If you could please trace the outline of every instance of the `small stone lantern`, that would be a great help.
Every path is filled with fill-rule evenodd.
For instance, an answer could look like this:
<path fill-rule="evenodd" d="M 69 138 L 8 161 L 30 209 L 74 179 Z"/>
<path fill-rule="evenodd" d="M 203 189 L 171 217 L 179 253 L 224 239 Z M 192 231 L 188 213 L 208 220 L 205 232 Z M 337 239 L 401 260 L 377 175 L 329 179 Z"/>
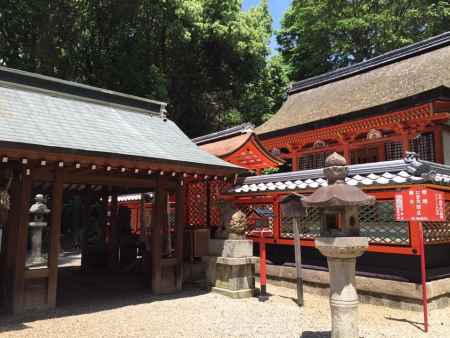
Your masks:
<path fill-rule="evenodd" d="M 359 206 L 370 205 L 375 202 L 375 198 L 366 194 L 358 188 L 344 183 L 348 171 L 345 158 L 334 152 L 325 161 L 324 173 L 328 181 L 328 186 L 318 188 L 312 195 L 303 198 L 303 206 L 321 208 L 321 235 L 315 241 L 315 246 L 327 259 L 330 277 L 330 302 L 332 318 L 332 338 L 358 338 L 358 297 L 355 285 L 355 274 L 356 258 L 362 255 L 368 248 L 368 237 L 359 237 Z"/>
<path fill-rule="evenodd" d="M 283 198 L 280 202 L 281 210 L 283 218 L 284 217 L 296 219 L 298 219 L 304 216 L 305 214 L 305 210 L 302 203 L 303 196 L 299 194 L 295 193 L 291 193 L 291 194 Z"/>
<path fill-rule="evenodd" d="M 42 256 L 42 240 L 43 230 L 47 225 L 44 219 L 45 215 L 49 213 L 50 211 L 46 205 L 44 196 L 41 194 L 37 194 L 35 198 L 35 202 L 30 208 L 30 213 L 33 217 L 33 220 L 29 223 L 31 242 L 31 252 L 30 256 L 28 260 L 29 265 L 37 265 L 41 264 L 45 262 L 45 260 Z"/>

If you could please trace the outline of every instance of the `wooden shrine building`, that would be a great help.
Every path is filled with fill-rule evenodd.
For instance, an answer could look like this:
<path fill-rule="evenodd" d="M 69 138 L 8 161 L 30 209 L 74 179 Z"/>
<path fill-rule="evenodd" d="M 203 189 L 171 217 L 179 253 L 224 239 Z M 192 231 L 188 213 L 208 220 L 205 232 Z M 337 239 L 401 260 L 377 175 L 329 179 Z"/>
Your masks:
<path fill-rule="evenodd" d="M 182 256 L 185 219 L 185 181 L 215 179 L 219 181 L 242 170 L 200 149 L 166 116 L 164 103 L 7 68 L 0 68 L 0 168 L 1 190 L 1 243 L 0 260 L 1 306 L 17 313 L 30 308 L 55 307 L 58 284 L 58 264 L 62 229 L 66 228 L 63 215 L 68 210 L 72 214 L 66 219 L 80 219 L 85 228 L 81 244 L 83 250 L 82 265 L 95 257 L 98 264 L 99 258 L 113 270 L 119 267 L 126 251 L 121 250 L 125 231 L 120 227 L 117 196 L 121 194 L 151 192 L 154 199 L 151 220 L 142 239 L 143 270 L 148 273 L 148 285 L 155 294 L 171 292 L 182 288 L 183 272 Z M 31 223 L 30 208 L 36 194 L 42 194 L 51 212 L 42 220 L 46 225 L 40 239 L 35 237 Z M 169 196 L 177 201 L 172 231 L 168 226 L 167 208 Z M 40 264 L 30 261 L 30 250 L 35 250 L 37 242 Z M 173 239 L 169 249 L 165 244 L 168 236 Z M 75 205 L 77 200 L 81 207 L 68 208 L 68 204 Z M 133 247 L 134 255 L 135 260 L 137 247 Z M 95 227 L 95 235 L 90 234 Z"/>
<path fill-rule="evenodd" d="M 200 146 L 204 150 L 226 161 L 243 167 L 260 174 L 263 169 L 276 168 L 285 162 L 268 152 L 259 140 L 254 131 L 254 125 L 247 123 L 224 130 L 199 137 L 193 139 L 193 142 Z"/>
<path fill-rule="evenodd" d="M 406 151 L 415 151 L 421 159 L 442 163 L 450 163 L 450 129 L 448 125 L 450 106 L 450 32 L 401 48 L 363 62 L 295 83 L 288 91 L 288 98 L 279 111 L 270 119 L 255 130 L 264 146 L 271 152 L 279 152 L 281 157 L 289 162 L 293 171 L 322 168 L 326 157 L 334 151 L 341 153 L 349 164 L 357 164 L 401 159 Z"/>
<path fill-rule="evenodd" d="M 395 291 L 375 288 L 364 290 L 370 294 L 385 293 L 386 298 L 411 297 L 414 304 L 420 302 L 422 295 L 411 290 L 403 292 L 398 290 L 420 282 L 420 256 L 425 254 L 427 281 L 442 281 L 443 288 L 432 296 L 434 300 L 448 300 L 450 274 L 450 47 L 450 32 L 385 54 L 378 57 L 293 84 L 288 91 L 288 98 L 275 116 L 254 130 L 261 142 L 271 154 L 277 154 L 287 162 L 281 173 L 243 178 L 224 194 L 249 214 L 265 214 L 264 238 L 258 230 L 248 233 L 255 243 L 265 241 L 269 260 L 278 265 L 294 260 L 292 220 L 282 216 L 280 201 L 292 191 L 307 195 L 326 183 L 322 171 L 326 157 L 333 152 L 342 153 L 349 165 L 348 184 L 356 185 L 377 199 L 374 206 L 360 208 L 360 221 L 363 235 L 370 238 L 369 252 L 359 259 L 357 269 L 359 275 L 380 280 L 390 280 L 389 288 L 395 284 Z M 395 222 L 395 193 L 412 187 L 429 188 L 444 192 L 445 198 L 446 222 Z M 312 209 L 301 220 L 302 265 L 312 271 L 324 271 L 327 263 L 314 247 L 314 239 L 320 232 L 320 215 Z M 309 282 L 319 283 L 318 272 Z M 274 269 L 276 279 L 283 269 Z M 422 237 L 425 243 L 424 249 L 419 245 Z M 402 282 L 403 287 L 393 281 Z"/>

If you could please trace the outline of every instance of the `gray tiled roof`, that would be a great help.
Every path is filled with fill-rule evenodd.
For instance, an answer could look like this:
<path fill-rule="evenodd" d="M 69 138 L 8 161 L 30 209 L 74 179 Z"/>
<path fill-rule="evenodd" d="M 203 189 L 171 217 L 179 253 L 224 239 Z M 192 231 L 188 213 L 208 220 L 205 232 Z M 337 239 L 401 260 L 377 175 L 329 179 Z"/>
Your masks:
<path fill-rule="evenodd" d="M 416 158 L 406 158 L 402 160 L 389 161 L 348 166 L 348 176 L 345 180 L 347 184 L 361 187 L 378 185 L 381 186 L 385 185 L 406 184 L 431 183 L 450 185 L 450 166 L 414 159 Z M 322 169 L 317 169 L 261 176 L 247 177 L 228 192 L 240 194 L 268 192 L 280 192 L 299 191 L 309 189 L 315 189 L 321 186 L 327 186 L 327 180 L 324 178 Z"/>
<path fill-rule="evenodd" d="M 153 112 L 105 101 L 95 101 L 91 99 L 54 91 L 44 91 L 21 84 L 7 82 L 0 77 L 0 114 L 0 141 L 18 144 L 41 146 L 66 149 L 70 151 L 82 151 L 116 155 L 124 155 L 160 161 L 172 161 L 204 166 L 213 166 L 230 169 L 239 169 L 235 166 L 203 151 L 190 140 L 178 127 L 174 122 L 162 118 Z"/>
<path fill-rule="evenodd" d="M 221 139 L 228 138 L 238 135 L 245 134 L 250 131 L 253 131 L 255 127 L 252 123 L 243 123 L 243 124 L 236 126 L 223 130 L 194 138 L 191 140 L 198 145 L 206 143 L 214 142 Z"/>

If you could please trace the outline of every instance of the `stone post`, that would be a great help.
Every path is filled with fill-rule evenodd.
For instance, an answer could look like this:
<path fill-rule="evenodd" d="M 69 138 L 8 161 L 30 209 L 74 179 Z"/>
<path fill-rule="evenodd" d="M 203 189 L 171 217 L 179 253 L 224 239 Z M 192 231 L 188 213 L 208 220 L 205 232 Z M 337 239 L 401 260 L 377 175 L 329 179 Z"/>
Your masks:
<path fill-rule="evenodd" d="M 364 237 L 332 237 L 328 238 L 316 238 L 315 243 L 316 247 L 327 259 L 329 269 L 330 287 L 330 302 L 332 322 L 332 338 L 359 338 L 358 325 L 358 297 L 355 282 L 355 274 L 356 258 L 362 255 L 368 248 L 368 238 Z"/>

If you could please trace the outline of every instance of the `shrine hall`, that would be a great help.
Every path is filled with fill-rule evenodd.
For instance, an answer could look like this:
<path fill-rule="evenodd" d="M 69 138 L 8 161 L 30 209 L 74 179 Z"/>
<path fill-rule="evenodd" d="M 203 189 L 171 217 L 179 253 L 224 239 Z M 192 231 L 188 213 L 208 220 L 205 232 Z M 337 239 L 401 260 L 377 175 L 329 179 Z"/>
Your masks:
<path fill-rule="evenodd" d="M 58 304 L 59 285 L 63 284 L 64 253 L 73 250 L 81 250 L 81 270 L 77 270 L 77 275 L 91 270 L 106 271 L 137 271 L 145 284 L 154 294 L 171 293 L 181 289 L 183 284 L 183 249 L 186 206 L 185 199 L 185 182 L 230 180 L 243 169 L 222 160 L 200 149 L 167 117 L 165 103 L 3 67 L 0 70 L 0 177 L 1 183 L 0 256 L 1 308 L 16 313 L 31 309 L 52 308 Z M 129 231 L 129 213 L 118 206 L 118 196 L 132 193 L 145 193 L 152 198 L 153 207 L 141 234 L 137 236 Z M 169 221 L 168 212 L 169 201 L 176 201 L 173 217 Z"/>

